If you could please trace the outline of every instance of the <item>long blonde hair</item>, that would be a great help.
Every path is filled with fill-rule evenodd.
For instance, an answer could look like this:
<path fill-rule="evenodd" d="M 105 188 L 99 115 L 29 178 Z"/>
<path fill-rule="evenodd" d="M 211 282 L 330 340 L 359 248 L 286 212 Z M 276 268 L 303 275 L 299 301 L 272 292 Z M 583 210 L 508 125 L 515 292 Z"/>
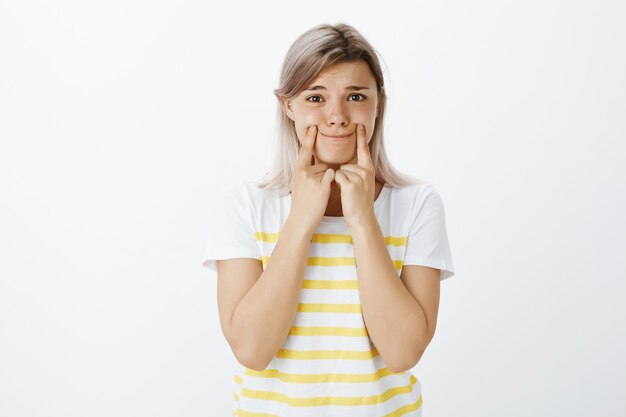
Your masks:
<path fill-rule="evenodd" d="M 335 64 L 364 60 L 369 66 L 376 80 L 378 93 L 378 108 L 375 126 L 369 145 L 372 161 L 376 171 L 376 179 L 394 187 L 400 187 L 423 182 L 424 181 L 406 175 L 395 169 L 388 160 L 384 146 L 383 133 L 386 98 L 383 75 L 376 51 L 364 37 L 353 27 L 343 22 L 335 25 L 321 24 L 308 30 L 297 38 L 288 50 L 283 63 L 280 80 L 280 86 L 273 91 L 278 100 L 277 119 L 277 139 L 273 165 L 256 184 L 259 188 L 275 190 L 281 197 L 290 193 L 292 172 L 296 164 L 300 147 L 294 124 L 287 116 L 283 106 L 283 100 L 296 96 L 325 69 Z"/>

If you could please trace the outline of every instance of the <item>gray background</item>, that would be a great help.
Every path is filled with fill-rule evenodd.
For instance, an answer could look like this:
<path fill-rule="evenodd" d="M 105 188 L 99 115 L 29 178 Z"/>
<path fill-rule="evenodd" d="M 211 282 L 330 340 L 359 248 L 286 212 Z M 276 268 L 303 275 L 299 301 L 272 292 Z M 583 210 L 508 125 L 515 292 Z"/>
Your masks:
<path fill-rule="evenodd" d="M 266 170 L 271 156 L 275 123 L 275 89 L 284 53 L 299 34 L 319 23 L 352 23 L 383 56 L 389 99 L 385 134 L 391 160 L 401 170 L 435 184 L 444 201 L 456 276 L 443 283 L 437 335 L 413 372 L 423 383 L 424 417 L 624 416 L 626 329 L 625 201 L 626 77 L 624 2 L 614 1 L 446 1 L 397 4 L 359 1 L 300 3 L 294 2 L 108 1 L 104 2 L 0 0 L 0 416 L 231 416 L 236 362 L 220 330 L 216 302 L 216 277 L 200 265 L 210 207 L 218 190 L 238 178 L 255 178 Z"/>

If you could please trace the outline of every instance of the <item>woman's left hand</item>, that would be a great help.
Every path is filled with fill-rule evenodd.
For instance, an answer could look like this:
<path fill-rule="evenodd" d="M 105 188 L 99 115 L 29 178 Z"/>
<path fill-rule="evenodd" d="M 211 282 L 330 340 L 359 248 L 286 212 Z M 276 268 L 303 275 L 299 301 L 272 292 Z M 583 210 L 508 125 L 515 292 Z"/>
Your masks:
<path fill-rule="evenodd" d="M 375 189 L 375 170 L 372 162 L 364 125 L 359 125 L 357 128 L 357 164 L 343 164 L 335 173 L 335 179 L 340 189 L 342 210 L 345 220 L 349 227 L 356 225 L 375 217 L 374 211 Z"/>

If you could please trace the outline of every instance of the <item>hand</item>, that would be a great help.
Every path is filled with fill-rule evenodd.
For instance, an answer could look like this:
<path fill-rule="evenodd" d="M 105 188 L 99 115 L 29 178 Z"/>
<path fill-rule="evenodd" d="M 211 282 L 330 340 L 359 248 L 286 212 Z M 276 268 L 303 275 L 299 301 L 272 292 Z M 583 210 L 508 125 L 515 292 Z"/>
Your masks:
<path fill-rule="evenodd" d="M 326 210 L 335 172 L 324 163 L 318 163 L 313 153 L 317 132 L 317 126 L 309 126 L 303 144 L 300 149 L 297 162 L 292 172 L 291 189 L 291 209 L 289 217 L 295 219 L 296 223 L 302 225 L 312 234 L 319 224 Z M 312 164 L 312 157 L 315 162 Z"/>
<path fill-rule="evenodd" d="M 342 209 L 345 220 L 349 227 L 360 223 L 366 221 L 375 216 L 374 211 L 375 189 L 375 169 L 372 162 L 368 144 L 364 125 L 357 125 L 357 164 L 347 164 L 341 165 L 339 170 L 336 171 L 334 178 L 340 188 Z"/>

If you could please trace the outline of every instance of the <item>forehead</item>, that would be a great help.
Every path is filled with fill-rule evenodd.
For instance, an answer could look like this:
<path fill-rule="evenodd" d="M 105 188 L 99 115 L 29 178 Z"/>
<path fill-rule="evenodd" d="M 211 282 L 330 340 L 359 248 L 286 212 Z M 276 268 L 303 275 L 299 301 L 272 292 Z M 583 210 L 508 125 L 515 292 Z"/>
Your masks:
<path fill-rule="evenodd" d="M 375 79 L 367 63 L 361 60 L 353 62 L 347 62 L 336 64 L 327 68 L 320 73 L 309 85 L 321 84 L 322 85 L 337 85 L 341 86 L 346 85 L 366 85 L 370 86 L 376 84 Z"/>

